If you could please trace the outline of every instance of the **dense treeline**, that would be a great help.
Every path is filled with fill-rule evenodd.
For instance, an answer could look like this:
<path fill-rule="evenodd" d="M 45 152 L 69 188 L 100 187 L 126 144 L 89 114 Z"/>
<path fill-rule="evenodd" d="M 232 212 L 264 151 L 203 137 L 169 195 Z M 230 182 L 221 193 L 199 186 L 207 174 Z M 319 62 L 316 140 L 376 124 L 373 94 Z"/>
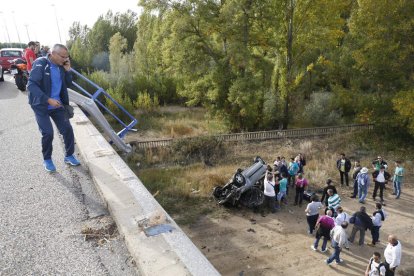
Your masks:
<path fill-rule="evenodd" d="M 414 2 L 410 0 L 389 1 L 359 0 L 196 0 L 189 1 L 158 0 L 140 0 L 143 11 L 139 18 L 131 11 L 121 14 L 108 14 L 99 18 L 92 28 L 74 23 L 70 32 L 70 45 L 72 58 L 77 66 L 90 73 L 91 77 L 131 109 L 136 108 L 152 109 L 159 104 L 182 103 L 192 106 L 204 106 L 211 114 L 221 117 L 232 130 L 249 130 L 283 128 L 293 125 L 297 126 L 328 125 L 350 122 L 374 122 L 390 129 L 407 130 L 414 135 L 414 86 L 413 82 L 414 34 Z"/>
<path fill-rule="evenodd" d="M 27 46 L 28 45 L 24 43 L 10 42 L 12 43 L 3 42 L 5 43 L 0 42 L 0 49 L 5 48 L 18 48 L 25 49 Z"/>

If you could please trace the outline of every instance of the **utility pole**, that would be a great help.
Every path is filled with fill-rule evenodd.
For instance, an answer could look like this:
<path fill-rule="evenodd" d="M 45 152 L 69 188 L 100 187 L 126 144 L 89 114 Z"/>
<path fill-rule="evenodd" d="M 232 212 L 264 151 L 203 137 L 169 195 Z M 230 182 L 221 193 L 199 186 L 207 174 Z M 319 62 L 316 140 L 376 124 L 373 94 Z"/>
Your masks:
<path fill-rule="evenodd" d="M 3 15 L 4 14 L 1 10 L 0 13 L 2 15 L 5 27 L 8 39 L 9 45 L 11 47 L 12 47 L 10 38 L 8 30 L 6 21 L 4 16 Z"/>
<path fill-rule="evenodd" d="M 30 38 L 28 30 L 28 24 L 23 25 L 25 26 L 27 34 L 28 40 L 29 41 L 31 41 Z"/>
<path fill-rule="evenodd" d="M 55 16 L 58 32 L 59 36 L 59 40 L 61 44 L 62 42 L 61 35 L 59 26 L 57 14 L 56 10 L 56 6 L 53 4 L 50 5 L 53 7 L 54 7 Z"/>
<path fill-rule="evenodd" d="M 16 24 L 15 19 L 14 13 L 16 12 L 12 11 L 13 19 L 14 24 L 18 38 L 19 43 L 21 44 L 21 41 L 18 29 Z"/>

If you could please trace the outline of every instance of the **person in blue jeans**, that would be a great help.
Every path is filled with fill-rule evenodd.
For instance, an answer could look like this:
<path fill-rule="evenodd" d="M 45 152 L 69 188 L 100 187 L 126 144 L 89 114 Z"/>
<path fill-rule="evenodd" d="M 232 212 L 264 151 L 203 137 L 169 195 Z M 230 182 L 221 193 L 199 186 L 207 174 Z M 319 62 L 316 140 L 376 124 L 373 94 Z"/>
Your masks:
<path fill-rule="evenodd" d="M 404 172 L 404 170 L 402 166 L 401 165 L 401 161 L 395 161 L 395 166 L 396 166 L 393 178 L 393 189 L 394 187 L 393 195 L 396 195 L 396 199 L 398 199 L 400 198 L 401 190 L 401 186 L 403 178 Z"/>
<path fill-rule="evenodd" d="M 370 179 L 368 175 L 368 168 L 364 167 L 363 167 L 360 172 L 357 176 L 358 188 L 358 195 L 359 201 L 360 203 L 364 203 L 368 192 L 368 190 L 370 183 Z"/>
<path fill-rule="evenodd" d="M 333 254 L 325 261 L 328 265 L 332 263 L 335 260 L 337 264 L 344 262 L 342 261 L 344 260 L 340 259 L 340 254 L 342 249 L 347 243 L 347 236 L 346 229 L 348 226 L 348 222 L 345 221 L 341 223 L 342 224 L 334 227 L 331 232 L 331 238 L 332 246 L 334 250 Z"/>
<path fill-rule="evenodd" d="M 332 214 L 333 214 L 331 210 L 327 210 L 325 215 L 320 217 L 317 222 L 316 226 L 317 232 L 316 232 L 314 244 L 311 247 L 312 250 L 317 251 L 320 239 L 323 238 L 322 246 L 321 248 L 321 252 L 323 253 L 327 251 L 326 247 L 327 243 L 330 238 L 330 231 L 334 228 L 335 224 L 335 222 L 333 218 L 332 219 Z"/>
<path fill-rule="evenodd" d="M 71 67 L 68 50 L 63 44 L 55 44 L 49 56 L 38 58 L 33 64 L 33 68 L 28 79 L 29 103 L 34 112 L 38 126 L 42 136 L 41 142 L 42 142 L 43 165 L 46 171 L 55 172 L 56 168 L 52 160 L 53 143 L 54 133 L 50 118 L 53 120 L 64 140 L 66 154 L 64 160 L 64 162 L 75 167 L 81 163 L 74 157 L 74 137 L 73 130 L 68 117 L 63 106 L 69 104 L 69 98 L 67 88 L 72 84 L 71 72 L 70 74 Z"/>

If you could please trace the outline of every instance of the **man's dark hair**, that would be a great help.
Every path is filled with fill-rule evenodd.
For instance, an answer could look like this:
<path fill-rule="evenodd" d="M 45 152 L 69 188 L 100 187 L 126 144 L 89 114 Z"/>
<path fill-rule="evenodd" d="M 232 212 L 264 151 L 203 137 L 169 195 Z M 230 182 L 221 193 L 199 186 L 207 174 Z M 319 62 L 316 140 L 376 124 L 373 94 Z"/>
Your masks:
<path fill-rule="evenodd" d="M 382 204 L 380 203 L 376 203 L 376 208 L 378 209 L 382 209 Z"/>
<path fill-rule="evenodd" d="M 319 201 L 319 199 L 318 195 L 314 194 L 313 194 L 310 199 L 312 200 L 310 201 Z"/>
<path fill-rule="evenodd" d="M 28 44 L 28 47 L 33 46 L 37 45 L 36 44 L 34 41 L 30 41 Z"/>
<path fill-rule="evenodd" d="M 360 208 L 360 212 L 366 213 L 366 207 L 365 206 L 361 206 Z"/>
<path fill-rule="evenodd" d="M 341 224 L 341 226 L 344 230 L 345 229 L 348 227 L 348 222 L 347 221 L 343 221 Z"/>
<path fill-rule="evenodd" d="M 381 254 L 380 253 L 376 251 L 376 252 L 373 253 L 373 255 L 378 256 L 376 257 L 381 258 Z"/>

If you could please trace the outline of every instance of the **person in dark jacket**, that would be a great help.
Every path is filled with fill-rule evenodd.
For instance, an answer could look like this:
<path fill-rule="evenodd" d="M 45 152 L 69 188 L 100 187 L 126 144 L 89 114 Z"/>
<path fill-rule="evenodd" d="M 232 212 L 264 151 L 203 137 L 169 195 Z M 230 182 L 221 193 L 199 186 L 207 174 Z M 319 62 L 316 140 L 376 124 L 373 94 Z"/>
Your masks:
<path fill-rule="evenodd" d="M 71 72 L 70 74 L 71 67 L 68 50 L 63 44 L 55 44 L 50 55 L 36 59 L 29 77 L 28 85 L 29 95 L 29 103 L 34 112 L 38 126 L 42 136 L 41 142 L 42 142 L 43 165 L 46 171 L 51 172 L 55 172 L 56 168 L 51 158 L 53 149 L 52 145 L 54 133 L 50 118 L 53 120 L 64 140 L 66 154 L 63 162 L 76 166 L 81 163 L 74 157 L 74 137 L 73 130 L 68 117 L 63 106 L 69 104 L 69 98 L 67 88 L 72 83 Z"/>
<path fill-rule="evenodd" d="M 287 176 L 289 174 L 288 169 L 284 155 L 283 157 L 282 155 L 281 159 L 278 169 L 278 170 L 281 176 L 283 174 Z"/>
<path fill-rule="evenodd" d="M 341 158 L 337 160 L 336 164 L 337 168 L 339 171 L 340 172 L 341 186 L 344 184 L 344 177 L 345 179 L 346 186 L 349 186 L 349 177 L 348 175 L 350 170 L 352 166 L 350 160 L 346 158 L 344 153 L 341 153 L 340 157 Z"/>
<path fill-rule="evenodd" d="M 367 229 L 372 229 L 373 223 L 371 217 L 366 213 L 366 209 L 365 206 L 361 206 L 359 212 L 357 212 L 351 217 L 350 222 L 354 224 L 349 241 L 352 243 L 354 240 L 355 236 L 358 231 L 360 232 L 359 243 L 359 245 L 363 245 L 364 241 L 365 233 Z"/>
<path fill-rule="evenodd" d="M 299 153 L 297 157 L 298 158 L 299 170 L 298 174 L 299 173 L 304 173 L 304 166 L 306 166 L 306 161 L 305 156 L 301 153 Z"/>
<path fill-rule="evenodd" d="M 325 206 L 328 206 L 328 199 L 330 195 L 328 194 L 328 190 L 333 190 L 333 194 L 337 194 L 337 191 L 335 187 L 332 183 L 332 181 L 333 180 L 329 179 L 326 181 L 326 185 L 323 190 L 323 194 L 321 200 L 321 202 L 325 204 Z"/>
<path fill-rule="evenodd" d="M 388 167 L 388 165 L 386 161 L 380 156 L 378 156 L 376 160 L 375 158 L 372 163 L 372 166 L 375 171 L 379 171 L 381 166 L 384 166 L 386 170 Z"/>
<path fill-rule="evenodd" d="M 358 193 L 358 184 L 357 177 L 362 168 L 359 160 L 358 160 L 354 162 L 353 175 L 352 173 L 353 183 L 353 192 L 351 196 L 351 198 L 356 198 L 356 197 Z"/>
<path fill-rule="evenodd" d="M 385 171 L 385 166 L 381 165 L 380 170 L 378 171 L 374 171 L 372 175 L 375 183 L 373 194 L 373 199 L 375 202 L 376 198 L 378 189 L 380 190 L 379 195 L 381 202 L 382 205 L 386 205 L 384 204 L 383 195 L 383 191 L 385 187 L 385 184 L 390 180 L 391 176 L 388 172 Z"/>

